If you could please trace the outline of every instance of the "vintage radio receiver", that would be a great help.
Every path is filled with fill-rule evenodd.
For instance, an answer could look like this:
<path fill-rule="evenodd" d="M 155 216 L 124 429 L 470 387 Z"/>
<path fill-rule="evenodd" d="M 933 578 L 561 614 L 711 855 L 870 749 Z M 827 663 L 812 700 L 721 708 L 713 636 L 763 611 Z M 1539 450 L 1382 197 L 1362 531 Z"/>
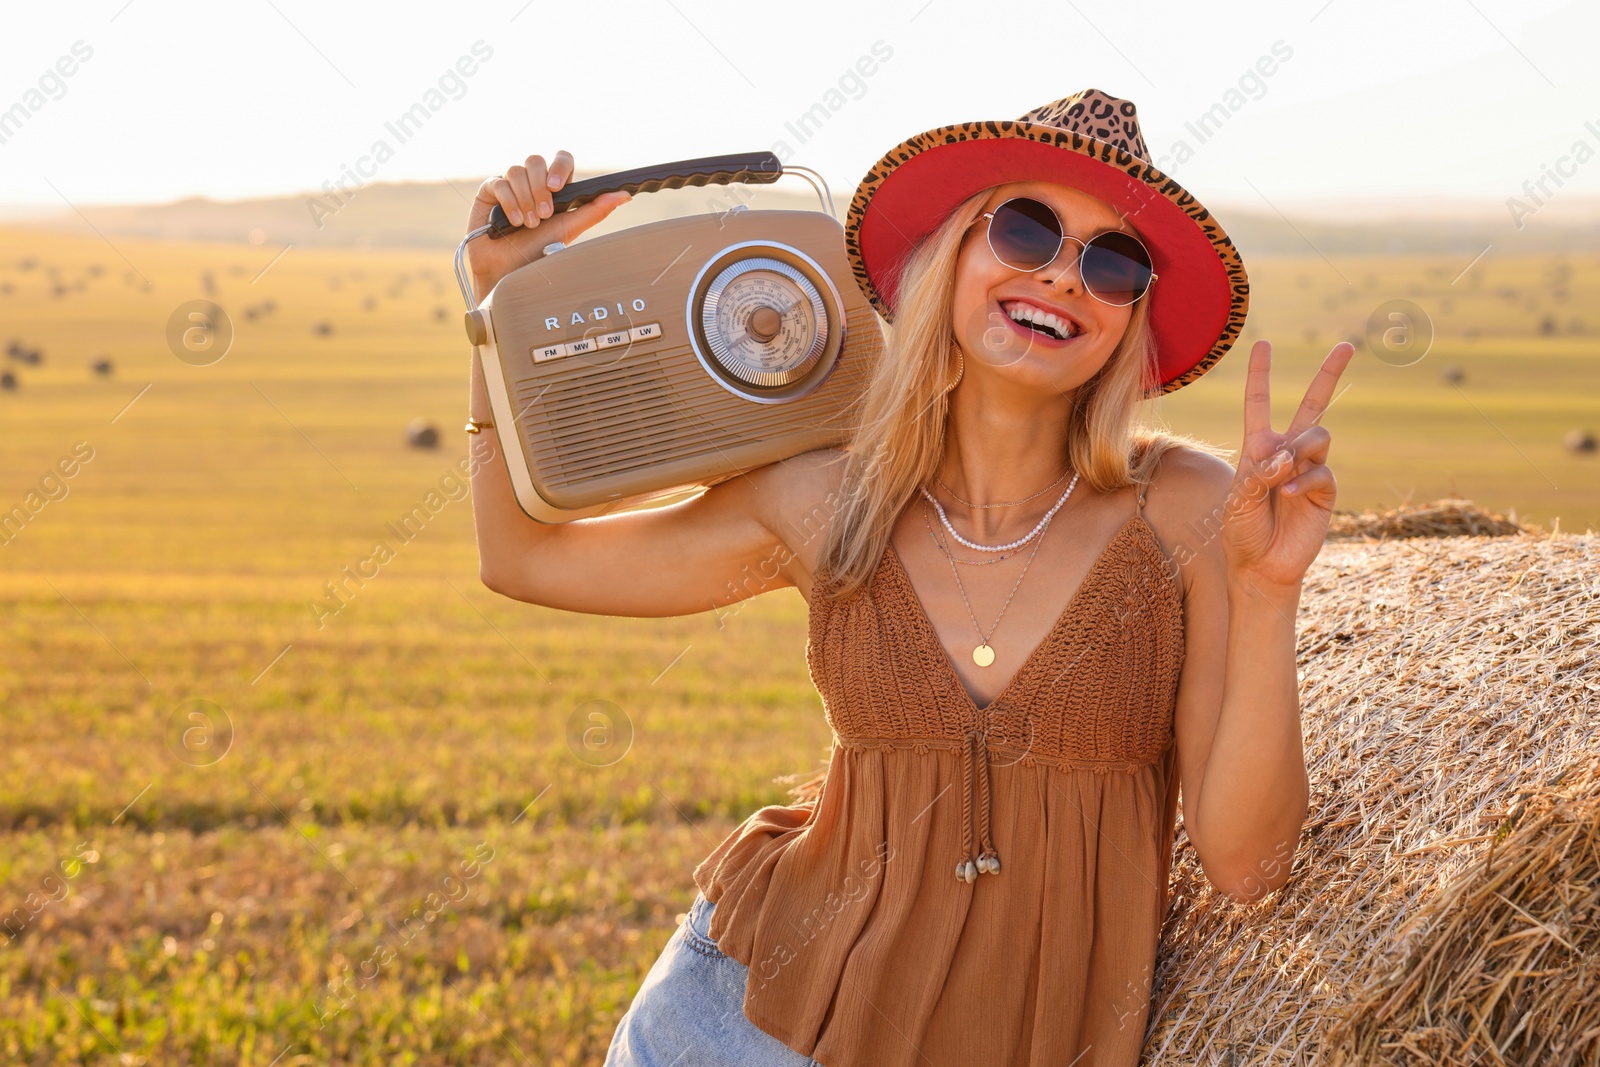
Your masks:
<path fill-rule="evenodd" d="M 505 276 L 476 308 L 461 263 L 467 241 L 514 230 L 498 206 L 488 225 L 470 233 L 456 252 L 456 272 L 468 305 L 467 333 L 481 356 L 495 426 L 520 506 L 531 518 L 551 524 L 597 515 L 715 483 L 768 463 L 843 441 L 847 407 L 858 398 L 884 344 L 875 314 L 853 281 L 830 195 L 820 181 L 809 176 L 828 210 L 732 210 L 670 219 L 547 248 L 547 254 Z M 772 152 L 682 161 L 573 182 L 552 195 L 558 213 L 615 188 L 637 193 L 693 185 L 775 181 L 784 170 Z"/>

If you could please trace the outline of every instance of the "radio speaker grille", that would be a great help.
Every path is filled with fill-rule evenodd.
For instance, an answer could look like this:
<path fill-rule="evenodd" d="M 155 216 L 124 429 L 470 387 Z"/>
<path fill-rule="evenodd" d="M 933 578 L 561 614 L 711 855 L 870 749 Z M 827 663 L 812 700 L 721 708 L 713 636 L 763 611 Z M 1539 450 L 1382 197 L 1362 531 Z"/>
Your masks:
<path fill-rule="evenodd" d="M 529 428 L 528 447 L 537 480 L 554 489 L 564 489 L 641 470 L 730 453 L 752 443 L 770 441 L 784 421 L 784 407 L 794 407 L 795 428 L 821 429 L 820 422 L 837 413 L 803 401 L 790 405 L 758 404 L 735 397 L 707 375 L 687 345 L 659 350 L 652 359 L 622 359 L 614 366 L 598 369 L 575 360 L 572 368 L 517 382 L 513 393 L 516 410 L 532 416 L 518 421 Z M 841 379 L 855 377 L 844 359 L 832 374 Z M 843 382 L 830 382 L 830 394 Z"/>

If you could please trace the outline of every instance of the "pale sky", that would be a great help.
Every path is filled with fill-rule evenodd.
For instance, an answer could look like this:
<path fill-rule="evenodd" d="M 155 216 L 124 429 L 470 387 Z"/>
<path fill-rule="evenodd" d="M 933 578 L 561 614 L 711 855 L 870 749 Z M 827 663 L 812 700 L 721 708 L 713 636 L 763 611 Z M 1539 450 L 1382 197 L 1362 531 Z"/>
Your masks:
<path fill-rule="evenodd" d="M 727 4 L 701 0 L 338 5 L 321 0 L 110 0 L 102 3 L 10 5 L 0 55 L 0 204 L 55 206 L 294 194 L 322 188 L 385 141 L 393 154 L 364 164 L 368 181 L 431 180 L 496 174 L 530 154 L 570 150 L 581 167 L 613 169 L 787 144 L 787 161 L 813 167 L 845 193 L 897 141 L 934 126 L 974 119 L 1008 118 L 1087 86 L 1133 100 L 1155 160 L 1201 199 L 1287 206 L 1328 197 L 1467 198 L 1500 205 L 1548 169 L 1566 175 L 1545 185 L 1556 198 L 1600 195 L 1600 79 L 1600 3 L 1545 0 L 1245 0 L 1228 4 L 910 0 Z M 403 142 L 384 125 L 421 103 L 428 119 Z M 1186 126 L 1220 103 L 1227 119 L 1203 142 Z M 821 115 L 796 135 L 799 118 Z"/>

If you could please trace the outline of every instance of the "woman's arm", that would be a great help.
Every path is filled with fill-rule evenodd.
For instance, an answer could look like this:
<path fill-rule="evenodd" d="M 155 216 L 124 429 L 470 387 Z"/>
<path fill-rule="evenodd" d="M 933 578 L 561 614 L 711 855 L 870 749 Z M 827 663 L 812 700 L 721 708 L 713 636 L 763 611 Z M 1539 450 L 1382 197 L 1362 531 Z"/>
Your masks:
<path fill-rule="evenodd" d="M 486 587 L 513 599 L 577 612 L 642 617 L 687 615 L 722 607 L 765 591 L 795 584 L 791 551 L 776 533 L 773 509 L 802 486 L 793 463 L 771 464 L 712 486 L 694 498 L 665 506 L 546 525 L 528 517 L 517 504 L 502 451 L 492 431 L 469 435 L 473 509 L 480 560 L 480 578 Z M 489 410 L 481 363 L 473 356 L 471 395 L 473 418 L 486 418 Z"/>
<path fill-rule="evenodd" d="M 794 584 L 810 572 L 778 533 L 794 506 L 824 485 L 814 454 L 766 466 L 721 482 L 693 498 L 670 505 L 546 525 L 527 516 L 517 503 L 495 433 L 468 434 L 473 507 L 482 581 L 488 588 L 518 600 L 577 612 L 645 617 L 686 615 L 714 609 L 771 589 Z M 608 194 L 568 212 L 552 215 L 551 192 L 571 177 L 573 157 L 561 151 L 548 170 L 538 155 L 482 184 L 469 217 L 469 232 L 485 223 L 497 202 L 522 228 L 495 242 L 483 237 L 468 243 L 468 254 L 478 303 L 509 272 L 542 256 L 542 247 L 554 241 L 569 242 L 627 199 L 626 194 Z M 481 360 L 475 348 L 468 382 L 471 419 L 492 420 Z"/>
<path fill-rule="evenodd" d="M 1285 435 L 1272 432 L 1267 411 L 1270 344 L 1262 340 L 1252 350 L 1247 388 L 1245 441 L 1237 471 L 1213 457 L 1185 452 L 1165 505 L 1169 529 L 1183 523 L 1174 551 L 1185 587 L 1186 649 L 1176 716 L 1185 828 L 1210 882 L 1239 901 L 1256 900 L 1287 881 L 1309 803 L 1298 694 L 1295 620 L 1304 573 L 1323 544 L 1336 489 L 1325 462 L 1331 437 L 1316 424 L 1353 349 L 1343 343 L 1330 352 Z M 1280 448 L 1291 454 L 1288 461 L 1273 462 Z"/>

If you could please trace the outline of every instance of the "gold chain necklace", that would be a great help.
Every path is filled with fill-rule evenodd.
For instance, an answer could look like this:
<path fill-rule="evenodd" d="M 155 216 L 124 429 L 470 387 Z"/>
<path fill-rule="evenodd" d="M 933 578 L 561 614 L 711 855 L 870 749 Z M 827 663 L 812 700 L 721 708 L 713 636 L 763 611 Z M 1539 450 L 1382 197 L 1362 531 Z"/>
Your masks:
<path fill-rule="evenodd" d="M 956 495 L 953 490 L 936 475 L 935 480 L 943 488 L 959 503 L 970 508 L 988 508 L 1017 506 L 1042 495 L 1061 481 L 1070 469 L 1070 464 L 1058 478 L 1044 488 L 1029 496 L 1013 502 L 978 504 L 968 502 Z"/>
<path fill-rule="evenodd" d="M 986 667 L 994 663 L 995 653 L 988 639 L 997 628 L 1015 593 L 1043 542 L 1043 529 L 1041 534 L 1037 539 L 1033 550 L 1029 558 L 1001 609 L 988 635 L 984 634 L 976 619 L 959 577 L 953 557 L 951 557 L 952 573 L 969 614 L 979 635 L 981 643 L 973 649 L 971 655 L 975 664 L 981 667 Z M 1043 525 L 1047 528 L 1050 520 L 1048 517 Z"/>

